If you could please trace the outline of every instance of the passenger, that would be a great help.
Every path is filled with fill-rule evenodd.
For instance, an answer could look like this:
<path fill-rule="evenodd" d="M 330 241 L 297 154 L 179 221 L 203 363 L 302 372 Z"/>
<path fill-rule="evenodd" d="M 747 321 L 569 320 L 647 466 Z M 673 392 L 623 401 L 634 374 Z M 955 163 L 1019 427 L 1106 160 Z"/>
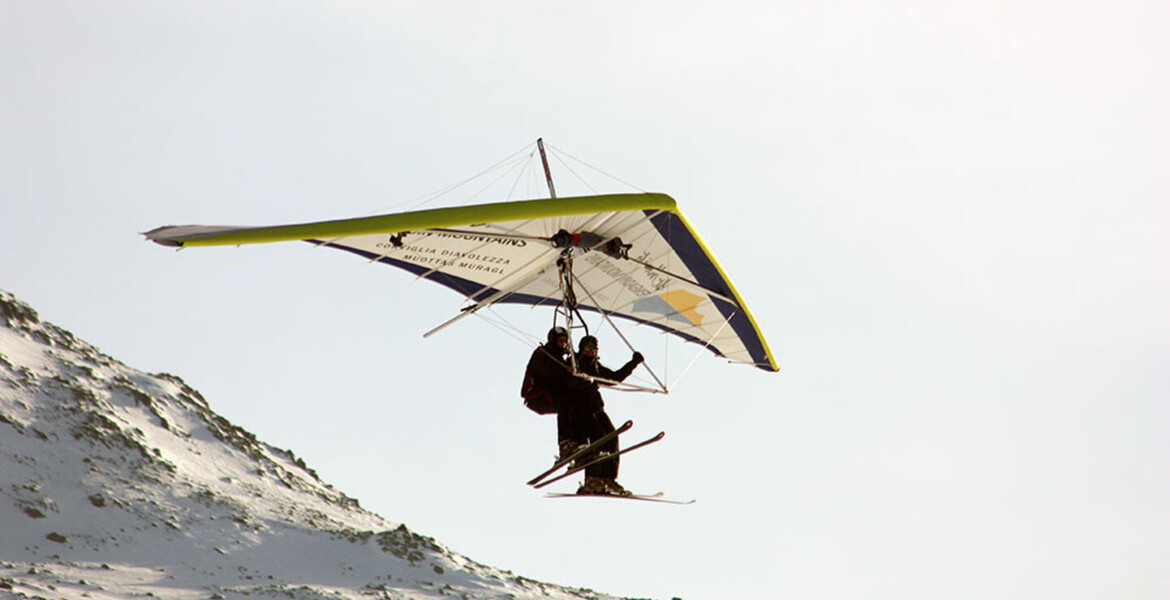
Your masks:
<path fill-rule="evenodd" d="M 601 438 L 615 429 L 610 418 L 606 413 L 598 382 L 578 378 L 576 384 L 570 387 L 570 395 L 560 403 L 558 415 L 558 435 L 562 456 L 566 456 L 566 450 L 572 450 Z M 603 494 L 630 495 L 617 481 L 619 466 L 619 441 L 616 437 L 598 447 L 597 452 L 582 460 L 588 461 L 605 454 L 616 455 L 611 459 L 601 461 L 586 468 L 584 482 L 577 494 Z M 634 352 L 630 361 L 615 372 L 601 364 L 598 355 L 598 339 L 592 336 L 585 336 L 580 342 L 578 357 L 578 367 L 581 373 L 616 382 L 624 381 L 644 359 L 640 353 Z"/>

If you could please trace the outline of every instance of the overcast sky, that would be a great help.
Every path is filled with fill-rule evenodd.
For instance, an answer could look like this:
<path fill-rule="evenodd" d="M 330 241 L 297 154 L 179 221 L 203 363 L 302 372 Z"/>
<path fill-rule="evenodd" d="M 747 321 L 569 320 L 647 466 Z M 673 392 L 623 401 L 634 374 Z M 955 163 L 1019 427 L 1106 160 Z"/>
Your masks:
<path fill-rule="evenodd" d="M 76 2 L 0 0 L 0 286 L 34 305 L 44 316 L 134 367 L 179 375 L 204 394 L 214 409 L 271 443 L 291 450 L 362 505 L 477 559 L 535 579 L 642 597 L 854 599 L 1160 599 L 1170 596 L 1170 256 L 1164 236 L 1170 221 L 1170 5 L 1163 1 L 946 3 L 928 2 Z M 612 418 L 637 421 L 630 440 L 665 430 L 667 439 L 622 463 L 626 487 L 699 502 L 689 508 L 587 499 L 548 500 L 522 484 L 553 458 L 555 425 L 524 410 L 516 394 L 529 347 L 474 318 L 425 341 L 421 335 L 459 310 L 456 295 L 399 271 L 304 244 L 171 251 L 143 241 L 137 233 L 165 224 L 275 224 L 392 212 L 484 169 L 539 138 L 641 190 L 669 193 L 701 233 L 750 305 L 783 369 L 775 375 L 701 356 L 669 396 L 607 395 Z M 553 164 L 561 193 L 589 193 L 561 162 Z M 515 319 L 539 336 L 549 317 L 521 312 Z M 503 200 L 462 190 L 436 204 Z M 603 337 L 603 354 L 619 365 L 625 352 Z M 513 196 L 542 197 L 538 185 Z"/>

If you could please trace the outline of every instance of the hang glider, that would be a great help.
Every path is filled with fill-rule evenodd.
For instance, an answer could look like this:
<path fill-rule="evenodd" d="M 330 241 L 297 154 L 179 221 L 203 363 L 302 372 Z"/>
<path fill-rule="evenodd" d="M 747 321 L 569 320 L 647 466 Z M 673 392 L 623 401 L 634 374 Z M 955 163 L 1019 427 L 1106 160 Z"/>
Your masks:
<path fill-rule="evenodd" d="M 301 241 L 351 252 L 368 260 L 394 266 L 458 292 L 471 302 L 459 315 L 430 333 L 490 305 L 515 304 L 557 307 L 571 301 L 574 309 L 588 310 L 650 326 L 705 347 L 718 356 L 769 371 L 780 369 L 751 313 L 718 262 L 669 195 L 653 193 L 635 193 L 494 203 L 300 224 L 257 227 L 209 226 L 166 226 L 144 233 L 149 240 L 170 247 L 191 247 Z"/>

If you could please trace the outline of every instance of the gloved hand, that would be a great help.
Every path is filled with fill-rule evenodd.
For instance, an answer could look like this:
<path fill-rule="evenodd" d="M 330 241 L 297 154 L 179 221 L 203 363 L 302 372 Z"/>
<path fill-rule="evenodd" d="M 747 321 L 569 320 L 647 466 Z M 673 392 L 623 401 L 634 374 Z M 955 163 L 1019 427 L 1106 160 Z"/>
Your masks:
<path fill-rule="evenodd" d="M 645 360 L 643 355 L 639 352 L 635 351 L 632 357 L 632 361 L 636 364 L 641 364 Z"/>

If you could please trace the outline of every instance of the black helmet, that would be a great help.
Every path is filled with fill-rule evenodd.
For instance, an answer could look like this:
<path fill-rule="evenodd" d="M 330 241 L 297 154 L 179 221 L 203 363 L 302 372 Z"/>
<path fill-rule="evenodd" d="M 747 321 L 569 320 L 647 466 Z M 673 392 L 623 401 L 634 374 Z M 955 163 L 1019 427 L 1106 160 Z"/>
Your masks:
<path fill-rule="evenodd" d="M 597 338 L 591 335 L 587 335 L 580 339 L 579 346 L 579 352 L 583 353 L 586 347 L 591 346 L 596 348 L 598 344 Z"/>
<path fill-rule="evenodd" d="M 555 345 L 556 341 L 558 337 L 564 337 L 568 338 L 568 331 L 563 327 L 559 326 L 555 326 L 549 330 L 547 337 L 547 342 L 551 345 Z"/>

